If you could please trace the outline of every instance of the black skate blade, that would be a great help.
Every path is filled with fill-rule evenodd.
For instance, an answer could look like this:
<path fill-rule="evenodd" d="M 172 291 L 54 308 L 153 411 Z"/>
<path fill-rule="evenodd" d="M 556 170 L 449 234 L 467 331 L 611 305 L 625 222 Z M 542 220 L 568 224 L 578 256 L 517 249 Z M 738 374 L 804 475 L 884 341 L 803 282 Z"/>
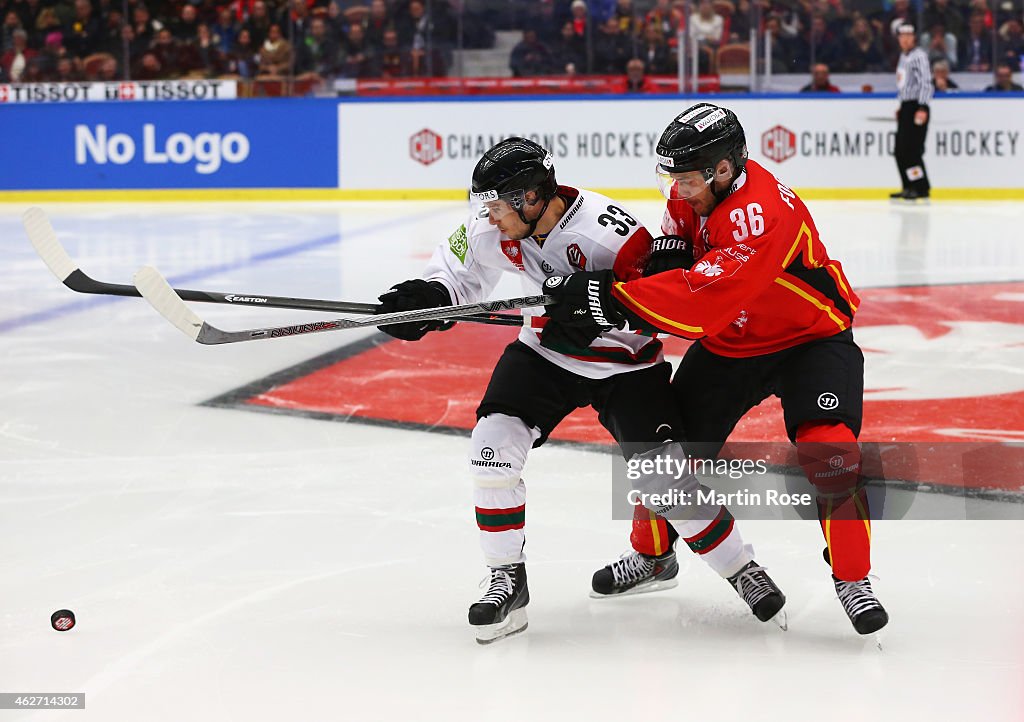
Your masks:
<path fill-rule="evenodd" d="M 525 631 L 528 626 L 528 621 L 525 608 L 521 608 L 511 611 L 505 621 L 490 625 L 482 625 L 474 627 L 477 643 L 481 645 L 487 645 Z"/>
<path fill-rule="evenodd" d="M 619 598 L 661 591 L 671 589 L 678 586 L 678 579 L 672 578 L 665 580 L 654 580 L 650 582 L 642 583 L 625 591 L 611 594 L 602 594 L 592 590 L 590 591 L 589 596 L 594 599 L 604 599 Z"/>

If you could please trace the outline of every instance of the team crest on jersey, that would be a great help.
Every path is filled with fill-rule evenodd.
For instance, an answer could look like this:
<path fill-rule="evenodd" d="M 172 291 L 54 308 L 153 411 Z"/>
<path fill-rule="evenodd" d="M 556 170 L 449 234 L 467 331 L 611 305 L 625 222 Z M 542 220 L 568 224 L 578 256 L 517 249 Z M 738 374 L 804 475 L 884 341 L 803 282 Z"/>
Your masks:
<path fill-rule="evenodd" d="M 702 260 L 697 265 L 693 267 L 694 271 L 709 277 L 715 277 L 720 276 L 723 272 L 722 266 L 716 261 L 712 263 L 706 260 Z"/>
<path fill-rule="evenodd" d="M 566 253 L 567 255 L 567 259 L 570 265 L 582 271 L 586 270 L 587 258 L 578 244 L 574 243 L 567 247 Z"/>
<path fill-rule="evenodd" d="M 521 244 L 519 240 L 502 240 L 500 243 L 502 251 L 507 258 L 515 265 L 518 270 L 525 271 L 525 267 L 522 258 Z"/>

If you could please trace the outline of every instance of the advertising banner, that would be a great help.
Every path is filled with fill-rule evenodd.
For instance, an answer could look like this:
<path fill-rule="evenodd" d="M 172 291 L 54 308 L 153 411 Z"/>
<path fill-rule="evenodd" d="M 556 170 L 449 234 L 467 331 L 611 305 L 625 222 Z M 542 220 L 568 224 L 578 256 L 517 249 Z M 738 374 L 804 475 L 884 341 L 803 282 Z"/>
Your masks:
<path fill-rule="evenodd" d="M 597 188 L 654 188 L 655 145 L 667 122 L 693 103 L 693 99 L 617 100 L 593 99 L 565 100 L 534 99 L 505 101 L 343 102 L 339 104 L 339 173 L 341 189 L 450 189 L 467 187 L 473 166 L 483 151 L 505 136 L 522 135 L 540 142 L 554 153 L 560 179 Z M 898 188 L 899 180 L 892 154 L 895 138 L 897 100 L 835 96 L 827 99 L 811 98 L 756 99 L 709 98 L 736 111 L 745 128 L 750 155 L 790 185 L 800 188 Z M 972 97 L 936 98 L 924 158 L 935 188 L 1023 188 L 1024 180 L 1024 98 Z"/>
<path fill-rule="evenodd" d="M 5 172 L 0 177 L 1 190 L 96 189 L 264 188 L 337 188 L 337 144 L 336 111 L 332 102 L 296 99 L 270 99 L 220 103 L 186 102 L 172 103 L 150 102 L 117 104 L 13 105 L 0 110 L 0 135 L 5 141 Z"/>
<path fill-rule="evenodd" d="M 233 80 L 181 79 L 179 80 L 99 82 L 61 82 L 18 84 L 0 84 L 0 103 L 49 103 L 170 100 L 228 100 L 237 98 L 237 82 Z"/>

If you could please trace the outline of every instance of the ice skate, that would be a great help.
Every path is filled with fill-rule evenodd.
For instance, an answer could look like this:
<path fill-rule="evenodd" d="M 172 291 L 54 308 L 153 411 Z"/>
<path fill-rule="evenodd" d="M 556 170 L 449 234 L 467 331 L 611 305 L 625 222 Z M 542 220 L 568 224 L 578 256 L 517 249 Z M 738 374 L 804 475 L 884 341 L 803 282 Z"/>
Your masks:
<path fill-rule="evenodd" d="M 785 596 L 767 573 L 764 567 L 759 566 L 755 561 L 751 561 L 738 572 L 727 579 L 729 583 L 750 608 L 753 614 L 762 622 L 772 620 L 785 631 L 788 627 L 788 621 L 785 613 L 782 609 L 786 600 Z"/>
<path fill-rule="evenodd" d="M 856 582 L 849 582 L 838 579 L 833 575 L 835 589 L 843 608 L 857 632 L 862 635 L 872 634 L 883 628 L 889 622 L 888 614 L 873 592 L 868 576 Z"/>
<path fill-rule="evenodd" d="M 525 630 L 529 626 L 525 608 L 529 602 L 529 595 L 525 563 L 491 567 L 489 586 L 483 597 L 469 608 L 468 619 L 474 630 L 478 644 L 487 644 Z"/>
<path fill-rule="evenodd" d="M 628 595 L 659 591 L 677 586 L 678 562 L 673 548 L 659 556 L 650 556 L 631 550 L 615 562 L 599 570 L 593 576 L 591 598 L 606 598 L 619 595 Z"/>

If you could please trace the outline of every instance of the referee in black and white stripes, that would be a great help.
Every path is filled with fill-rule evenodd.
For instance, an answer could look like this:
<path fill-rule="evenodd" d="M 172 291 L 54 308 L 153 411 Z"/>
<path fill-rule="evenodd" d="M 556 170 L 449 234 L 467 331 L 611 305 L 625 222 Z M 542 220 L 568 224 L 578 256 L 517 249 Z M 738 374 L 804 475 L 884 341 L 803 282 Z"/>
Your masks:
<path fill-rule="evenodd" d="M 902 51 L 897 68 L 897 85 L 901 103 L 897 115 L 897 131 L 895 143 L 895 156 L 903 187 L 901 192 L 891 194 L 892 199 L 914 200 L 929 197 L 930 186 L 923 160 L 925 142 L 930 114 L 929 107 L 934 90 L 928 54 L 918 46 L 914 26 L 902 23 L 898 28 L 898 41 Z"/>

